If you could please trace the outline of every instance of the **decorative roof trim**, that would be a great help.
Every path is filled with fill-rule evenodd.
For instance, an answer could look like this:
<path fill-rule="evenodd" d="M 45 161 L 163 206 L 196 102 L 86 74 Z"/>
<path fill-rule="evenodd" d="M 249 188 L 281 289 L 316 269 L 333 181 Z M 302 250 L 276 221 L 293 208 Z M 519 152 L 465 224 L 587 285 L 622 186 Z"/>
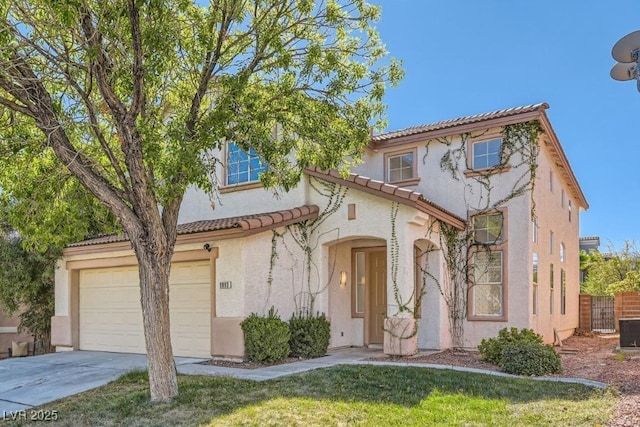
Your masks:
<path fill-rule="evenodd" d="M 566 180 L 573 195 L 576 199 L 578 206 L 586 210 L 589 205 L 573 171 L 556 134 L 545 112 L 550 107 L 546 102 L 525 106 L 512 108 L 481 114 L 412 127 L 406 129 L 394 131 L 372 137 L 368 148 L 375 149 L 384 149 L 411 144 L 448 136 L 500 127 L 538 119 L 548 138 L 542 138 L 546 143 L 553 160 Z"/>
<path fill-rule="evenodd" d="M 540 122 L 546 134 L 549 138 L 543 138 L 547 144 L 552 156 L 555 161 L 557 166 L 569 185 L 569 186 L 577 200 L 578 207 L 581 207 L 586 210 L 590 207 L 583 192 L 571 167 L 567 157 L 551 124 L 544 110 L 539 113 Z"/>
<path fill-rule="evenodd" d="M 202 242 L 208 240 L 221 240 L 248 236 L 279 227 L 318 217 L 319 207 L 315 205 L 304 205 L 295 208 L 273 212 L 192 222 L 178 225 L 176 244 L 182 244 Z M 103 236 L 75 243 L 64 249 L 63 256 L 125 250 L 131 250 L 131 245 L 126 234 Z"/>
<path fill-rule="evenodd" d="M 382 134 L 373 136 L 371 140 L 373 148 L 381 148 L 408 142 L 409 137 L 420 135 L 417 139 L 422 139 L 426 136 L 430 138 L 435 138 L 447 135 L 451 135 L 450 129 L 464 127 L 464 129 L 455 129 L 461 133 L 475 130 L 486 129 L 490 125 L 493 127 L 503 126 L 506 124 L 517 123 L 523 121 L 523 116 L 531 116 L 535 117 L 540 112 L 550 107 L 546 102 L 536 104 L 500 110 L 492 112 L 468 116 L 411 127 Z"/>
<path fill-rule="evenodd" d="M 463 230 L 466 225 L 466 221 L 462 218 L 447 210 L 428 200 L 420 193 L 404 188 L 389 184 L 356 174 L 350 174 L 346 179 L 341 177 L 338 171 L 334 170 L 324 171 L 316 167 L 305 169 L 305 174 L 321 179 L 332 182 L 352 188 L 408 206 L 415 208 L 458 229 Z"/>

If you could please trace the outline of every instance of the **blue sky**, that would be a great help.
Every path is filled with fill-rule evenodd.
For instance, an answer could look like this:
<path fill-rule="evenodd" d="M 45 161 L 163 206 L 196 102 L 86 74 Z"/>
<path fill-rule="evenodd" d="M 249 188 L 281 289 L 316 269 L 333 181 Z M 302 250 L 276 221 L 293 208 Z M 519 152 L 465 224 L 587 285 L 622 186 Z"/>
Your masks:
<path fill-rule="evenodd" d="M 640 2 L 627 1 L 491 0 L 371 0 L 383 6 L 382 19 L 376 26 L 391 55 L 403 61 L 406 75 L 399 87 L 389 89 L 387 95 L 389 130 L 545 101 L 550 105 L 547 113 L 590 205 L 589 210 L 581 213 L 581 236 L 601 236 L 601 249 L 611 243 L 618 249 L 626 239 L 640 242 L 640 98 L 634 82 L 617 82 L 608 77 L 610 69 L 615 63 L 611 56 L 611 50 L 616 41 L 626 34 L 640 29 Z"/>

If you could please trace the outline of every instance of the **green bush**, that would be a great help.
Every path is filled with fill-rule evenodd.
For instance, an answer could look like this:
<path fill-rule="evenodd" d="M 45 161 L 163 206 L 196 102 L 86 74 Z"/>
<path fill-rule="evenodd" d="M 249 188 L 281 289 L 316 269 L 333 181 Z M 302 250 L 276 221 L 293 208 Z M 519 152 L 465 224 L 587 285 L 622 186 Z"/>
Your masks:
<path fill-rule="evenodd" d="M 282 360 L 288 356 L 290 352 L 289 341 L 290 333 L 288 324 L 280 319 L 276 311 L 273 306 L 269 311 L 267 316 L 260 316 L 253 313 L 240 324 L 244 334 L 245 353 L 249 361 L 258 362 L 274 363 Z"/>
<path fill-rule="evenodd" d="M 320 357 L 325 355 L 329 345 L 330 335 L 330 324 L 323 313 L 315 316 L 293 315 L 289 322 L 289 327 L 291 335 L 289 342 L 291 351 L 290 355 L 296 357 L 311 358 Z"/>
<path fill-rule="evenodd" d="M 504 372 L 517 375 L 536 376 L 557 373 L 561 372 L 561 358 L 552 346 L 538 343 L 529 342 L 525 343 L 515 343 L 507 345 L 502 352 L 501 361 L 500 365 Z"/>
<path fill-rule="evenodd" d="M 482 340 L 478 347 L 480 354 L 482 360 L 498 365 L 501 365 L 502 353 L 505 347 L 511 344 L 526 343 L 535 343 L 542 344 L 543 340 L 541 336 L 530 329 L 526 329 L 518 330 L 518 328 L 513 327 L 511 328 L 504 328 L 500 330 L 497 337 Z"/>

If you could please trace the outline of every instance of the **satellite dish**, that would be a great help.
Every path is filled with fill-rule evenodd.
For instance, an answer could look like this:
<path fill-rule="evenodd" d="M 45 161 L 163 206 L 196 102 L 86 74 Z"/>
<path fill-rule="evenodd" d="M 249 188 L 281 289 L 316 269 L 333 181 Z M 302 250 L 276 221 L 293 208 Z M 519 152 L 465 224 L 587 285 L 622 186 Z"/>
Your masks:
<path fill-rule="evenodd" d="M 612 50 L 612 55 L 615 60 L 622 63 L 626 63 L 633 62 L 637 61 L 637 55 L 634 59 L 633 52 L 640 49 L 640 31 L 635 31 L 625 36 L 618 41 L 614 46 Z"/>
<path fill-rule="evenodd" d="M 635 78 L 635 71 L 636 63 L 618 63 L 610 70 L 610 75 L 614 80 L 623 81 L 631 80 Z"/>

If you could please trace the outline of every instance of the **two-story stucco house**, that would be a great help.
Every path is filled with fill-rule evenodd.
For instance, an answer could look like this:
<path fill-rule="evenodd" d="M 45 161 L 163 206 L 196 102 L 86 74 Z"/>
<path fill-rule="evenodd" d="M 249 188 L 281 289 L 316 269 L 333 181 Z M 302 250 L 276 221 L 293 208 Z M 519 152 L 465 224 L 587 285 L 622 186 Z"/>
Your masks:
<path fill-rule="evenodd" d="M 472 347 L 507 326 L 533 328 L 548 340 L 571 335 L 578 324 L 579 267 L 578 252 L 579 212 L 589 207 L 545 112 L 547 104 L 537 104 L 410 128 L 372 137 L 361 165 L 348 177 L 333 171 L 307 170 L 298 187 L 279 197 L 261 187 L 258 178 L 263 166 L 253 152 L 243 153 L 230 143 L 220 155 L 227 163 L 218 180 L 224 183 L 214 209 L 208 195 L 190 189 L 183 204 L 171 278 L 171 331 L 175 355 L 241 357 L 244 352 L 240 322 L 252 312 L 265 314 L 273 305 L 286 321 L 296 311 L 325 312 L 331 321 L 331 347 L 380 345 L 389 354 L 413 354 L 418 348 L 439 349 L 455 346 Z M 136 262 L 129 243 L 121 236 L 108 236 L 77 243 L 66 249 L 56 274 L 56 314 L 52 321 L 53 344 L 60 350 L 79 349 L 142 353 L 144 348 Z"/>

